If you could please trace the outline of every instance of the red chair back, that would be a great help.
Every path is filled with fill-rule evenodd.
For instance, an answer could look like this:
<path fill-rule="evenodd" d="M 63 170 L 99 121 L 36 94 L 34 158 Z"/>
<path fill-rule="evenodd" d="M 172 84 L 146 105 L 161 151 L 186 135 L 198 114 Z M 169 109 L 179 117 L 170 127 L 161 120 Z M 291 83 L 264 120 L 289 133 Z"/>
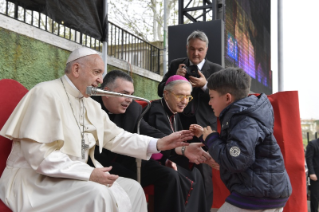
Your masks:
<path fill-rule="evenodd" d="M 14 80 L 8 79 L 3 79 L 1 80 L 0 81 L 0 111 L 0 129 L 1 129 L 11 114 L 14 109 L 21 99 L 28 91 L 25 87 L 18 82 Z M 6 164 L 6 162 L 11 150 L 12 145 L 12 141 L 2 136 L 0 136 L 0 151 L 1 149 L 0 158 L 0 172 L 1 176 Z M 11 211 L 1 200 L 0 202 L 0 211 L 3 212 L 9 212 Z"/>
<path fill-rule="evenodd" d="M 139 100 L 135 100 L 136 102 L 142 106 L 143 109 L 145 106 L 147 106 L 147 102 L 145 101 Z"/>

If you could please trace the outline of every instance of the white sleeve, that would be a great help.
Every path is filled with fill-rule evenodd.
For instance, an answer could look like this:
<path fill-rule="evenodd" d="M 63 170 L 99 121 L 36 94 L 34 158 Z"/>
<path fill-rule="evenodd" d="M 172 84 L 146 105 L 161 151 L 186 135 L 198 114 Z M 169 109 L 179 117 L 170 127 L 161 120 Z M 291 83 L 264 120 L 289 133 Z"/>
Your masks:
<path fill-rule="evenodd" d="M 149 144 L 148 147 L 147 152 L 150 153 L 158 153 L 161 151 L 158 151 L 156 146 L 158 141 L 159 140 L 154 138 L 152 139 L 151 139 Z"/>
<path fill-rule="evenodd" d="M 207 81 L 206 83 L 201 89 L 205 92 L 207 89 Z"/>
<path fill-rule="evenodd" d="M 31 141 L 21 140 L 21 148 L 24 156 L 30 165 L 36 172 L 47 176 L 61 178 L 66 178 L 82 180 L 89 180 L 91 174 L 94 168 L 85 163 L 81 161 L 75 161 L 71 160 L 69 156 L 57 150 L 57 146 L 56 142 L 54 142 L 47 144 L 40 143 Z"/>

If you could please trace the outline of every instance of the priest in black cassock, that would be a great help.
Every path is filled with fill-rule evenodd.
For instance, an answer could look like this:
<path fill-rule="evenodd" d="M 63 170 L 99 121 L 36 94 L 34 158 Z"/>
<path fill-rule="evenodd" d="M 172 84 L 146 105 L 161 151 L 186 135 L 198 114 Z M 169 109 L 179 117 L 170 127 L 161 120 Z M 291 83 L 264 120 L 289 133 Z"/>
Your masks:
<path fill-rule="evenodd" d="M 154 184 L 154 208 L 155 212 L 164 212 L 205 211 L 205 207 L 206 201 L 203 181 L 198 170 L 194 169 L 190 171 L 188 168 L 184 168 L 168 160 L 180 157 L 188 161 L 186 157 L 181 155 L 181 148 L 176 149 L 163 152 L 159 159 L 157 154 L 157 159 L 152 159 L 148 161 L 142 161 L 141 174 L 141 183 L 143 187 Z M 110 120 L 120 127 L 130 132 L 135 133 L 139 116 L 142 111 L 142 107 L 137 103 L 131 99 L 123 97 L 108 97 L 94 96 L 93 99 L 100 103 L 102 107 L 109 115 Z M 95 150 L 95 159 L 99 161 L 103 166 L 112 166 L 110 173 L 129 178 L 136 179 L 136 165 L 135 158 L 130 157 L 111 152 L 103 148 L 102 154 Z M 115 70 L 108 73 L 104 78 L 101 88 L 106 90 L 131 95 L 134 93 L 133 81 L 131 77 L 122 71 Z M 210 157 L 197 145 L 191 145 L 185 155 L 198 163 L 206 161 L 206 159 L 203 155 Z M 140 126 L 140 133 L 145 135 L 160 138 L 167 135 L 152 127 L 142 119 Z"/>

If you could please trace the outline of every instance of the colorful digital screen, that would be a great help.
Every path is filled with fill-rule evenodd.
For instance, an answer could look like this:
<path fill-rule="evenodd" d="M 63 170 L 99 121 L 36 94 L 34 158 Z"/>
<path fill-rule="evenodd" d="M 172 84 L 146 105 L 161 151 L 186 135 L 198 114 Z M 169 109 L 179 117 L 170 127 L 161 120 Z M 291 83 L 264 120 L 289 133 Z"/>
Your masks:
<path fill-rule="evenodd" d="M 272 79 L 270 59 L 270 0 L 257 1 L 253 0 L 226 0 L 225 21 L 225 67 L 239 67 L 246 71 L 252 78 L 252 85 L 251 90 L 256 93 L 261 93 L 272 94 Z"/>

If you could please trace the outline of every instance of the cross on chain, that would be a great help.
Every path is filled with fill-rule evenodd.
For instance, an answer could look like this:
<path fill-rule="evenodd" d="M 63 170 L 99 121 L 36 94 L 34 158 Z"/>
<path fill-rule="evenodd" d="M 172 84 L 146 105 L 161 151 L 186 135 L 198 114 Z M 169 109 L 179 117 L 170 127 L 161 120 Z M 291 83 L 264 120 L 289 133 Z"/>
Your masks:
<path fill-rule="evenodd" d="M 85 140 L 86 139 L 82 138 L 81 143 L 81 151 L 82 159 L 85 159 L 85 150 L 89 148 L 89 145 L 87 144 L 85 144 Z"/>

